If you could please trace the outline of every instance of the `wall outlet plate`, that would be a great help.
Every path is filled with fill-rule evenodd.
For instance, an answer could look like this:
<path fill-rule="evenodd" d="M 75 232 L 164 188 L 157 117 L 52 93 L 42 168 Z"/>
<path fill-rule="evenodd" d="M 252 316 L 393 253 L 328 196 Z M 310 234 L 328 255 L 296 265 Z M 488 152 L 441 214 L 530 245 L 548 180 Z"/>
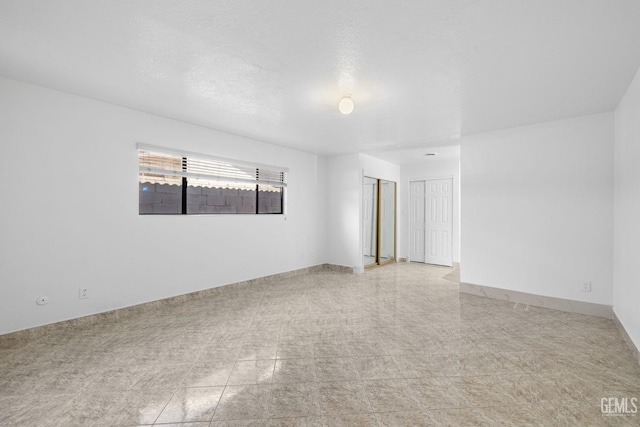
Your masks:
<path fill-rule="evenodd" d="M 88 289 L 86 288 L 80 288 L 79 291 L 79 299 L 84 299 L 88 298 Z"/>
<path fill-rule="evenodd" d="M 585 292 L 591 292 L 591 282 L 585 282 L 580 285 L 580 291 Z"/>

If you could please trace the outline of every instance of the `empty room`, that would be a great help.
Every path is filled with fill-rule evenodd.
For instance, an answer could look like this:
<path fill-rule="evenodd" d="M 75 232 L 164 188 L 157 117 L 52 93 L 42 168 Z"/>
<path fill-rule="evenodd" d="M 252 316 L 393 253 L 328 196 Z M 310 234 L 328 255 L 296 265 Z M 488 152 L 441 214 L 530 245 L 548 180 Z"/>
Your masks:
<path fill-rule="evenodd" d="M 305 426 L 640 426 L 640 127 L 640 2 L 633 0 L 222 1 L 132 0 L 0 0 L 0 426 L 175 426 L 192 427 Z"/>

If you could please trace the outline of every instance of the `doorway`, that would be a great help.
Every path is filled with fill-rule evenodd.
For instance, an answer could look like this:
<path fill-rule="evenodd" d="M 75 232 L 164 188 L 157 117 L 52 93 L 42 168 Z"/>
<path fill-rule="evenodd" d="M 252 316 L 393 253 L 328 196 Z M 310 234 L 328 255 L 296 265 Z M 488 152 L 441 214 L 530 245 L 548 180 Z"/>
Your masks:
<path fill-rule="evenodd" d="M 452 189 L 453 177 L 410 181 L 410 248 L 409 261 L 448 266 L 453 266 L 452 251 L 453 234 L 452 219 Z"/>
<path fill-rule="evenodd" d="M 368 177 L 364 177 L 363 184 L 362 234 L 363 238 L 363 264 L 365 268 L 395 262 L 396 256 L 396 183 L 391 181 Z"/>

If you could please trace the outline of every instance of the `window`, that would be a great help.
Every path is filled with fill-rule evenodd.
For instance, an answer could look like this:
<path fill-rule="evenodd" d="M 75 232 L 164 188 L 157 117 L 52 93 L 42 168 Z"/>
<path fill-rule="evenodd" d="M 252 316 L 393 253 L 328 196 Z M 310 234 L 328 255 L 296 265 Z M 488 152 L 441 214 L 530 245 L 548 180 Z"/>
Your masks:
<path fill-rule="evenodd" d="M 279 167 L 255 164 L 194 153 L 185 152 L 138 143 L 139 173 L 139 215 L 157 214 L 168 215 L 193 214 L 284 214 L 288 169 Z"/>

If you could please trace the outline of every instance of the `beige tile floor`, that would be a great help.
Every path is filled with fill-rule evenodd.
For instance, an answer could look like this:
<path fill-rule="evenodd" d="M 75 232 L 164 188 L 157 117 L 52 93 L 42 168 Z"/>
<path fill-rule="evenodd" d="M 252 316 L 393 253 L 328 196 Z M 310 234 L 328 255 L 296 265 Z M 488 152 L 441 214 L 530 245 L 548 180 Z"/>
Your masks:
<path fill-rule="evenodd" d="M 640 417 L 604 417 L 599 406 L 603 397 L 640 397 L 640 369 L 610 320 L 522 306 L 458 293 L 455 270 L 416 264 L 395 264 L 367 271 L 361 276 L 326 271 L 242 289 L 230 287 L 217 295 L 119 321 L 53 334 L 17 348 L 0 349 L 0 426 L 136 426 L 140 425 L 225 426 L 295 426 L 568 425 L 640 425 Z"/>

